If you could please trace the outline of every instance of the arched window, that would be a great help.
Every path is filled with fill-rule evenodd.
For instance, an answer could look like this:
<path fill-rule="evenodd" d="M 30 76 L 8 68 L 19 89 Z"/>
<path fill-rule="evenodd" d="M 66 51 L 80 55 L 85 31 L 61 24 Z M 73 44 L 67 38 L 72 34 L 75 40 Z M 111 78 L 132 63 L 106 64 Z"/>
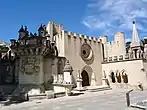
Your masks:
<path fill-rule="evenodd" d="M 115 76 L 114 72 L 111 72 L 110 76 L 111 74 L 111 79 L 112 83 L 115 83 L 116 82 L 115 77 Z"/>
<path fill-rule="evenodd" d="M 63 72 L 63 63 L 61 59 L 59 60 L 58 61 L 58 74 L 64 73 Z"/>
<path fill-rule="evenodd" d="M 119 71 L 117 69 L 116 74 L 116 78 L 118 83 L 121 83 L 121 76 Z"/>
<path fill-rule="evenodd" d="M 123 70 L 122 73 L 122 78 L 124 83 L 128 83 L 128 75 L 127 75 L 125 70 Z"/>

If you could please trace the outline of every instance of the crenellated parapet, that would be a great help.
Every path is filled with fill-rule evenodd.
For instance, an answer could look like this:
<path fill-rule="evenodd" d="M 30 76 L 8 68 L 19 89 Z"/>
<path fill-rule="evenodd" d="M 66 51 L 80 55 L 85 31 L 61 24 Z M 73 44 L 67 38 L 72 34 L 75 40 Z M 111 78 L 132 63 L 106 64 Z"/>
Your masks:
<path fill-rule="evenodd" d="M 64 35 L 65 34 L 69 37 L 80 38 L 81 40 L 85 40 L 96 43 L 100 43 L 101 41 L 101 39 L 94 37 L 89 36 L 81 34 L 79 34 L 72 32 L 62 30 L 64 31 Z"/>
<path fill-rule="evenodd" d="M 114 35 L 114 40 L 112 41 L 108 41 L 108 37 L 106 36 L 100 36 L 100 40 L 101 39 L 104 46 L 104 55 L 105 57 L 114 56 L 125 55 L 126 53 L 125 38 L 124 33 L 122 32 L 116 32 Z"/>

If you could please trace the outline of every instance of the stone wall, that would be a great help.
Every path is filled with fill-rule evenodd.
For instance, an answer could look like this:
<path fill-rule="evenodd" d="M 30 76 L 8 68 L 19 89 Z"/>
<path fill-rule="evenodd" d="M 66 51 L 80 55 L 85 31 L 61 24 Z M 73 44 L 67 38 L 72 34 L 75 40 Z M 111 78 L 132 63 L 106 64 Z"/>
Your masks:
<path fill-rule="evenodd" d="M 43 69 L 44 65 L 44 61 L 42 56 L 23 56 L 25 57 L 21 57 L 19 63 L 19 84 L 36 84 L 40 85 L 38 84 L 43 84 L 44 82 L 44 73 Z"/>
<path fill-rule="evenodd" d="M 147 68 L 147 66 L 146 62 L 143 62 L 143 60 L 130 60 L 130 61 L 114 62 L 102 64 L 102 68 L 103 72 L 105 72 L 107 76 L 107 78 L 108 78 L 111 85 L 118 84 L 117 80 L 116 75 L 119 75 L 120 73 L 121 77 L 121 84 L 127 84 L 133 87 L 134 85 L 134 87 L 138 85 L 140 83 L 142 83 L 145 88 L 147 88 L 147 81 L 146 77 L 147 79 L 145 72 L 142 71 L 143 68 Z M 128 83 L 124 83 L 123 79 L 122 74 L 126 74 L 128 78 Z M 112 78 L 111 76 L 113 71 L 115 78 L 115 82 L 116 83 L 112 82 Z"/>
<path fill-rule="evenodd" d="M 92 72 L 96 75 L 97 85 L 100 85 L 101 83 L 102 73 L 101 68 L 102 70 L 102 66 L 101 63 L 103 59 L 103 55 L 102 44 L 100 40 L 100 39 L 92 37 L 86 36 L 87 35 L 78 34 L 70 32 L 69 32 L 62 30 L 62 34 L 56 37 L 56 41 L 57 47 L 59 51 L 59 56 L 66 57 L 64 58 L 68 59 L 73 68 L 73 74 L 74 78 L 73 79 L 75 84 L 76 82 L 77 75 L 79 71 L 82 72 L 84 70 L 86 70 L 89 76 L 90 82 L 91 80 L 91 76 Z M 84 61 L 81 57 L 81 46 L 85 43 L 86 43 L 91 47 L 93 54 L 93 56 L 91 60 L 89 61 Z"/>

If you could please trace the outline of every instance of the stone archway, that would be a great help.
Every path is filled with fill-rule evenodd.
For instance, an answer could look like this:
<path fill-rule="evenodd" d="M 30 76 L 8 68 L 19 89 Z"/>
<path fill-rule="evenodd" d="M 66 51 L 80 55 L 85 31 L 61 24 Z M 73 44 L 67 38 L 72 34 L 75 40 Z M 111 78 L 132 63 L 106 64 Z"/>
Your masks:
<path fill-rule="evenodd" d="M 122 70 L 121 73 L 123 81 L 123 83 L 128 83 L 128 76 L 126 70 Z"/>
<path fill-rule="evenodd" d="M 84 69 L 81 74 L 82 78 L 82 86 L 90 86 L 88 73 L 87 73 Z"/>
<path fill-rule="evenodd" d="M 86 86 L 90 86 L 91 84 L 91 79 L 93 71 L 91 67 L 88 65 L 86 65 L 82 68 L 81 73 L 81 77 L 83 73 L 83 78 L 84 76 L 86 79 L 86 76 L 88 81 L 86 82 L 88 82 Z M 85 72 L 85 76 L 84 74 Z"/>

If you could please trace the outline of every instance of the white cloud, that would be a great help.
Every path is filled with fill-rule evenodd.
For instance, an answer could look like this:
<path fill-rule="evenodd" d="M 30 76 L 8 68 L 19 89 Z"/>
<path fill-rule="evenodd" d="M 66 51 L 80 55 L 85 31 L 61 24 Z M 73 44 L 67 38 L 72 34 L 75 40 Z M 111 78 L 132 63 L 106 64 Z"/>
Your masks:
<path fill-rule="evenodd" d="M 82 22 L 83 24 L 92 30 L 93 28 L 93 30 L 97 29 L 97 30 L 101 29 L 103 32 L 103 34 L 108 33 L 114 33 L 117 31 L 128 31 L 132 30 L 132 21 L 135 20 L 137 21 L 137 28 L 141 31 L 147 31 L 140 21 L 143 19 L 141 18 L 146 18 L 147 16 L 147 0 L 89 0 L 90 3 L 87 6 L 87 13 L 84 18 Z M 147 20 L 145 20 L 141 21 L 145 24 L 147 24 Z"/>

